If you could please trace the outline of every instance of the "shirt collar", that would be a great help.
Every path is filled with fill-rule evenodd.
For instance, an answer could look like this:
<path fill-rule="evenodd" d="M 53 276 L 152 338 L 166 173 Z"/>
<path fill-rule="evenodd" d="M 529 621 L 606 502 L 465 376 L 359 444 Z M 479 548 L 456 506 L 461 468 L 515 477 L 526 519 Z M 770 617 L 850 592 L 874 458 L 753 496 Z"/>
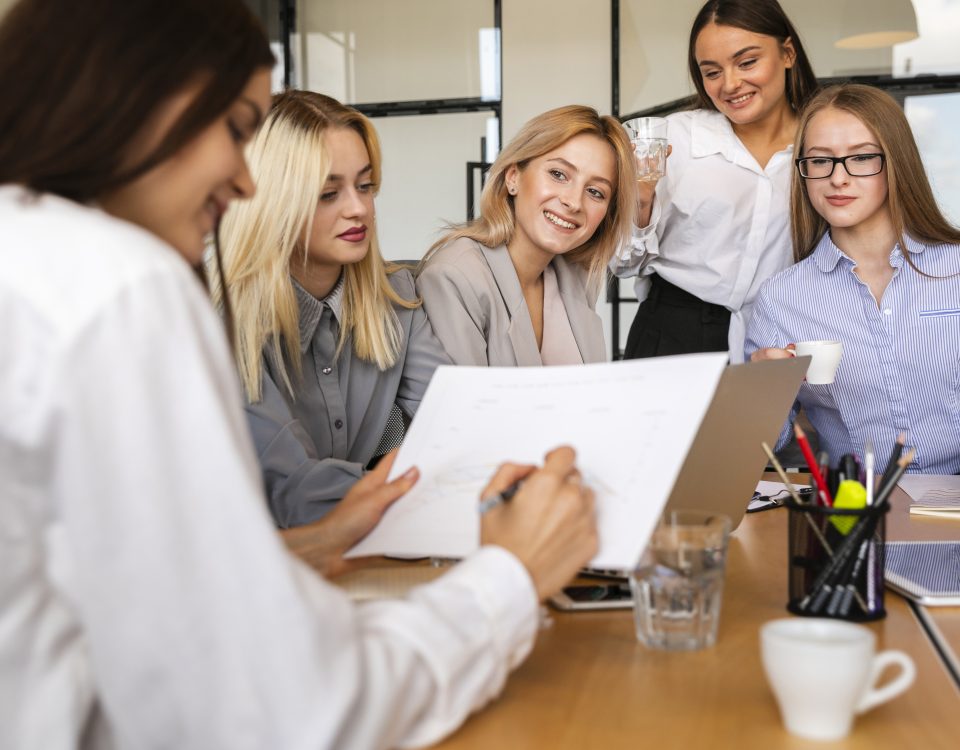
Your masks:
<path fill-rule="evenodd" d="M 299 328 L 301 353 L 306 352 L 322 317 L 324 308 L 329 308 L 338 325 L 341 321 L 343 291 L 344 286 L 344 277 L 343 272 L 331 292 L 320 301 L 304 289 L 296 280 L 291 277 L 299 309 Z"/>
<path fill-rule="evenodd" d="M 834 244 L 828 230 L 816 247 L 813 254 L 814 261 L 821 272 L 826 273 L 832 272 L 842 259 L 852 266 L 855 262 Z M 905 234 L 904 241 L 909 252 L 913 255 L 922 253 L 926 245 Z M 892 267 L 899 268 L 904 260 L 899 242 L 893 248 L 890 255 L 890 263 Z"/>
<path fill-rule="evenodd" d="M 718 111 L 700 110 L 691 122 L 691 155 L 696 158 L 719 154 L 732 163 L 756 169 L 756 161 L 736 135 L 729 120 Z M 784 150 L 788 153 L 792 153 L 793 149 L 792 143 Z"/>

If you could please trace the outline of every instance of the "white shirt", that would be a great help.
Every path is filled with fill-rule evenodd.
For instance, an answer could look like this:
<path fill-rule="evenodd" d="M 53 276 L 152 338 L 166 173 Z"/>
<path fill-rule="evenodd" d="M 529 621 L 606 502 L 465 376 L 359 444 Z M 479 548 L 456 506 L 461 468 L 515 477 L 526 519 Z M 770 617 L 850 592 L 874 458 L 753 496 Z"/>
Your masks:
<path fill-rule="evenodd" d="M 721 113 L 702 109 L 671 114 L 668 118 L 668 138 L 673 150 L 667 164 L 667 174 L 657 185 L 653 213 L 648 227 L 634 230 L 632 241 L 622 246 L 610 265 L 615 274 L 623 278 L 638 275 L 635 287 L 639 301 L 645 299 L 649 290 L 649 275 L 654 272 L 667 281 L 705 301 L 726 307 L 732 312 L 729 336 L 731 362 L 742 361 L 744 335 L 751 307 L 762 282 L 791 263 L 792 255 L 789 228 L 789 199 L 793 146 L 774 154 L 763 169 L 736 136 L 729 121 Z"/>
<path fill-rule="evenodd" d="M 457 727 L 466 715 L 498 693 L 509 670 L 529 652 L 536 628 L 536 601 L 530 580 L 517 560 L 500 548 L 485 548 L 435 583 L 418 588 L 407 600 L 358 606 L 287 553 L 271 524 L 222 326 L 192 271 L 177 253 L 143 230 L 56 197 L 29 198 L 19 187 L 0 187 L 0 515 L 0 747 L 21 750 L 75 748 L 366 748 L 430 743 Z"/>

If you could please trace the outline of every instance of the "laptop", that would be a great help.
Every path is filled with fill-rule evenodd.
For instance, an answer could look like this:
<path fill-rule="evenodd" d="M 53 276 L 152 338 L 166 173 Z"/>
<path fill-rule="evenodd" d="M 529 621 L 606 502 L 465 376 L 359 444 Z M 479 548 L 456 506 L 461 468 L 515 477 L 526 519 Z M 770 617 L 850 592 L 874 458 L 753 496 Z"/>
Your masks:
<path fill-rule="evenodd" d="M 729 516 L 735 529 L 740 524 L 754 490 L 767 465 L 767 458 L 761 447 L 762 441 L 774 447 L 802 384 L 811 357 L 803 357 L 729 365 L 724 372 L 665 506 L 666 511 L 689 508 L 712 511 Z"/>
<path fill-rule="evenodd" d="M 767 458 L 761 447 L 762 441 L 774 447 L 804 379 L 810 356 L 731 365 L 725 369 L 666 503 L 665 510 L 694 509 L 711 511 L 728 516 L 734 529 L 740 524 L 755 489 L 767 466 Z M 583 571 L 588 575 L 623 576 L 622 571 L 588 568 Z"/>

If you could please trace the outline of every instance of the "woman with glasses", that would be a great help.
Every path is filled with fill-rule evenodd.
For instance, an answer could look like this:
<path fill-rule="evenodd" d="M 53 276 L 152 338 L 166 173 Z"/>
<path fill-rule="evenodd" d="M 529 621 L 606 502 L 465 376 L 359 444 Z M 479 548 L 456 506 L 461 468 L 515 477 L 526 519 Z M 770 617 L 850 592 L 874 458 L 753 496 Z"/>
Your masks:
<path fill-rule="evenodd" d="M 641 304 L 628 335 L 624 357 L 633 358 L 706 351 L 728 351 L 735 362 L 742 356 L 744 330 L 754 298 L 762 282 L 789 264 L 788 203 L 792 150 L 799 114 L 818 84 L 796 30 L 776 0 L 708 0 L 696 16 L 689 35 L 688 68 L 697 92 L 697 108 L 669 116 L 668 135 L 672 150 L 665 177 L 655 184 L 641 182 L 636 229 L 616 257 L 611 269 L 622 278 L 637 276 L 636 291 Z"/>
<path fill-rule="evenodd" d="M 887 455 L 899 433 L 918 451 L 910 471 L 943 474 L 960 473 L 960 231 L 946 220 L 936 203 L 906 117 L 893 98 L 875 88 L 853 84 L 831 87 L 814 98 L 803 115 L 795 148 L 797 156 L 791 196 L 792 235 L 797 263 L 769 280 L 760 291 L 746 341 L 745 354 L 755 360 L 793 356 L 793 343 L 808 340 L 839 340 L 844 352 L 833 384 L 801 386 L 796 407 L 802 406 L 819 435 L 821 445 L 835 459 L 846 453 L 858 454 L 867 439 L 874 441 L 879 455 Z M 789 423 L 780 441 L 786 442 Z"/>

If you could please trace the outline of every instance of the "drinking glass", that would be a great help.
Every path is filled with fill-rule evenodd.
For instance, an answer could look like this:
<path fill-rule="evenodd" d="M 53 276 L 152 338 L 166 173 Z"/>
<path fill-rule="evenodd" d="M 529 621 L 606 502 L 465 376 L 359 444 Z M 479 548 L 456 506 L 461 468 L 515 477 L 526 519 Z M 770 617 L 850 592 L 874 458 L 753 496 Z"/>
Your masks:
<path fill-rule="evenodd" d="M 726 516 L 695 510 L 682 510 L 666 512 L 658 523 L 639 566 L 631 574 L 637 639 L 649 648 L 671 651 L 695 650 L 715 645 L 719 621 L 727 545 L 732 521 Z"/>
<path fill-rule="evenodd" d="M 656 182 L 665 175 L 668 146 L 667 134 L 668 122 L 665 118 L 655 117 L 642 117 L 632 119 L 622 123 L 633 145 L 637 161 L 638 181 L 643 182 Z"/>

